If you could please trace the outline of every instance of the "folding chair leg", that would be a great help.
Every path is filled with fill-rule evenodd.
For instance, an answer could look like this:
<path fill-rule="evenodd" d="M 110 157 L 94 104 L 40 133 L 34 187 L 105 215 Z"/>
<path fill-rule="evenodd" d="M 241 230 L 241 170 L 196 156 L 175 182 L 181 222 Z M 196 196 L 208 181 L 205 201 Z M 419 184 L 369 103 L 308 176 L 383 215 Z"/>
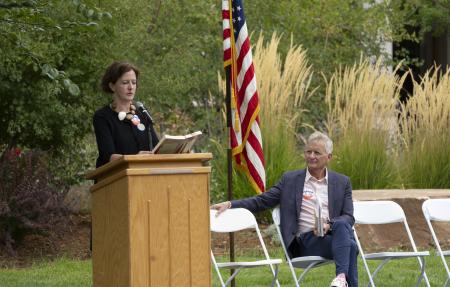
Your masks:
<path fill-rule="evenodd" d="M 364 256 L 364 253 L 359 240 L 355 229 L 353 227 L 354 237 L 355 238 L 358 248 L 359 252 L 365 268 L 368 275 L 369 280 L 368 287 L 373 286 L 371 287 L 375 287 L 375 285 L 369 268 L 366 260 Z"/>
<path fill-rule="evenodd" d="M 235 278 L 241 269 L 239 268 L 237 269 L 235 269 L 234 273 L 229 277 L 225 284 L 225 286 L 228 286 L 231 281 Z"/>
<path fill-rule="evenodd" d="M 426 218 L 426 221 L 429 228 L 437 250 L 437 252 L 441 259 L 445 268 L 448 277 L 444 284 L 444 287 L 447 287 L 450 281 L 450 271 L 446 262 L 445 256 L 444 256 L 440 245 L 436 235 L 433 228 L 430 220 Z"/>
<path fill-rule="evenodd" d="M 368 276 L 369 280 L 367 287 L 375 287 L 374 281 L 371 273 L 369 267 L 368 269 L 368 265 L 365 259 L 363 257 L 363 262 L 365 266 L 366 272 Z"/>
<path fill-rule="evenodd" d="M 421 265 L 421 272 L 417 281 L 416 286 L 417 287 L 419 286 L 423 278 L 424 278 L 428 279 L 424 276 L 426 276 L 425 271 L 425 260 L 422 259 L 424 258 L 420 258 L 419 261 L 421 262 L 420 267 Z M 426 282 L 427 286 L 429 286 L 429 284 L 430 283 Z"/>
<path fill-rule="evenodd" d="M 372 278 L 374 278 L 378 272 L 383 268 L 381 267 L 385 267 L 383 266 L 390 261 L 390 259 L 386 259 L 381 262 L 383 263 L 380 263 L 372 274 Z"/>
<path fill-rule="evenodd" d="M 422 278 L 423 278 L 427 287 L 430 287 L 430 284 L 426 273 L 425 272 L 425 259 L 422 257 L 417 257 L 419 264 L 419 265 L 421 268 L 421 273 L 419 279 L 422 280 Z M 420 283 L 420 282 L 421 281 L 417 282 Z M 418 286 L 417 284 L 416 286 Z"/>
<path fill-rule="evenodd" d="M 278 270 L 279 272 L 278 267 L 280 266 L 276 265 L 275 266 L 274 275 L 271 286 L 274 287 L 276 283 L 278 287 L 280 286 L 278 282 Z"/>
<path fill-rule="evenodd" d="M 367 287 L 375 287 L 375 285 L 372 277 L 370 273 L 370 271 L 367 271 L 368 276 L 369 280 Z"/>
<path fill-rule="evenodd" d="M 309 265 L 304 269 L 304 270 L 299 277 L 297 283 L 298 281 L 298 286 L 302 285 L 301 284 L 301 280 L 302 281 L 304 277 L 309 271 L 311 269 L 316 265 L 318 264 L 313 263 Z"/>
<path fill-rule="evenodd" d="M 212 252 L 212 249 L 211 252 L 211 261 L 212 261 L 217 274 L 221 285 L 223 287 L 227 286 L 226 285 L 224 282 L 219 269 L 217 265 L 217 263 L 214 256 Z"/>
<path fill-rule="evenodd" d="M 300 287 L 299 283 L 299 279 L 298 281 L 297 276 L 291 262 L 289 261 L 291 260 L 287 260 L 288 262 L 289 268 L 290 266 L 291 273 L 293 277 L 296 287 Z"/>

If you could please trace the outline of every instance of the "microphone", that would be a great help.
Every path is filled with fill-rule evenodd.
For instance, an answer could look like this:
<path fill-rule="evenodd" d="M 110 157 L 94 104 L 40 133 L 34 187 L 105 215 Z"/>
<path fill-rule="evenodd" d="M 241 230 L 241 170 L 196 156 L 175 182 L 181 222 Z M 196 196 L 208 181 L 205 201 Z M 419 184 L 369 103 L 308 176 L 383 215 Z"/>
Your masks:
<path fill-rule="evenodd" d="M 137 101 L 136 104 L 137 108 L 143 113 L 147 116 L 151 124 L 155 123 L 153 121 L 153 119 L 152 117 L 142 102 Z"/>
<path fill-rule="evenodd" d="M 153 119 L 148 111 L 142 102 L 137 101 L 135 103 L 138 110 L 143 113 L 147 116 L 150 122 L 149 129 L 148 127 L 149 145 L 149 150 L 152 151 L 153 147 L 153 140 L 152 129 L 154 134 L 155 132 L 153 128 L 153 123 L 154 125 Z"/>

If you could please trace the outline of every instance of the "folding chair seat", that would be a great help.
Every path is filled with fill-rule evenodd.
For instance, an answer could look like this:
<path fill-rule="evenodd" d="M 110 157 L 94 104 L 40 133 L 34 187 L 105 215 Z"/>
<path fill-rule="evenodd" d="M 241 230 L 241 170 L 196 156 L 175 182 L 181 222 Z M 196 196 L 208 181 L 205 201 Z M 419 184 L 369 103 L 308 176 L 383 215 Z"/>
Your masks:
<path fill-rule="evenodd" d="M 374 282 L 374 278 L 378 272 L 382 269 L 385 264 L 392 260 L 396 259 L 417 258 L 420 269 L 420 274 L 416 283 L 416 287 L 421 283 L 424 278 L 426 286 L 430 286 L 425 270 L 425 262 L 424 257 L 429 256 L 429 251 L 418 251 L 413 238 L 403 210 L 400 205 L 392 201 L 354 201 L 354 215 L 356 226 L 354 229 L 355 237 L 363 263 L 369 278 L 369 285 L 375 286 Z M 374 253 L 365 253 L 360 243 L 356 230 L 357 225 L 366 224 L 389 224 L 392 223 L 403 223 L 408 237 L 412 247 L 413 251 L 390 251 Z M 373 273 L 371 273 L 366 260 L 376 260 L 381 261 Z M 404 229 L 401 228 L 398 233 L 398 234 Z"/>
<path fill-rule="evenodd" d="M 283 240 L 280 228 L 280 212 L 279 207 L 275 207 L 272 212 L 272 217 L 275 224 L 278 235 L 288 264 L 296 287 L 300 287 L 301 283 L 305 276 L 311 269 L 328 264 L 333 262 L 333 260 L 327 259 L 323 257 L 319 256 L 309 256 L 290 258 Z M 297 276 L 296 272 L 294 268 L 303 269 L 303 271 Z"/>
<path fill-rule="evenodd" d="M 444 284 L 447 287 L 450 281 L 450 273 L 448 265 L 446 261 L 446 257 L 450 257 L 450 250 L 442 250 L 441 246 L 437 237 L 431 221 L 450 222 L 450 198 L 446 198 L 444 199 L 429 199 L 425 201 L 422 206 L 422 210 L 428 226 L 430 230 L 433 240 L 437 250 L 437 255 L 441 257 L 444 267 L 447 273 L 447 278 Z"/>
<path fill-rule="evenodd" d="M 227 286 L 238 274 L 242 269 L 260 267 L 265 266 L 269 267 L 273 277 L 271 286 L 277 285 L 279 287 L 278 276 L 278 268 L 282 261 L 281 259 L 272 259 L 270 258 L 262 237 L 256 220 L 253 214 L 246 209 L 240 208 L 235 208 L 233 209 L 229 209 L 218 216 L 216 216 L 216 210 L 210 210 L 210 227 L 212 232 L 223 233 L 236 232 L 248 229 L 253 229 L 255 230 L 264 254 L 265 259 L 256 261 L 222 262 L 217 262 L 212 251 L 211 252 L 211 259 L 222 287 Z M 219 269 L 234 269 L 233 273 L 225 283 Z"/>

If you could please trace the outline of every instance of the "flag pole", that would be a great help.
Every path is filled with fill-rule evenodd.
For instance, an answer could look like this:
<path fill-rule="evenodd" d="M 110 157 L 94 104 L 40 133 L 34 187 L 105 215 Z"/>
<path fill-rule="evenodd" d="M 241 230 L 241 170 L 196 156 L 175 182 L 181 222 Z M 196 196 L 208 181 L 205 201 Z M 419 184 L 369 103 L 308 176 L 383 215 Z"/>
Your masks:
<path fill-rule="evenodd" d="M 232 185 L 232 158 L 231 135 L 232 124 L 231 103 L 231 65 L 225 66 L 226 84 L 226 110 L 227 132 L 227 138 L 228 142 L 227 147 L 227 198 L 230 202 L 233 198 Z M 230 263 L 235 261 L 234 238 L 234 234 L 229 232 Z M 231 282 L 231 287 L 235 287 L 235 281 L 234 278 Z M 234 273 L 233 269 L 230 270 L 230 276 Z"/>

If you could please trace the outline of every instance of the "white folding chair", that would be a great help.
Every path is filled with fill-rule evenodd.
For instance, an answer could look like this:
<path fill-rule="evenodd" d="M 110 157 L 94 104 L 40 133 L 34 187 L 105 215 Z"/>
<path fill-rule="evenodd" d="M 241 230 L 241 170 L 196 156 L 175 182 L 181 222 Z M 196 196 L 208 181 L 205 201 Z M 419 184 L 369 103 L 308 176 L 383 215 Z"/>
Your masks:
<path fill-rule="evenodd" d="M 400 205 L 392 201 L 354 201 L 354 215 L 356 224 L 378 224 L 403 223 L 412 247 L 413 251 L 398 251 L 371 253 L 364 253 L 356 232 L 356 228 L 354 228 L 355 237 L 359 251 L 369 278 L 369 285 L 375 286 L 373 279 L 386 263 L 394 259 L 417 258 L 420 268 L 420 274 L 416 283 L 416 287 L 421 283 L 422 279 L 424 279 L 427 286 L 430 286 L 425 270 L 425 262 L 424 257 L 429 255 L 429 251 L 418 251 L 407 222 L 405 214 Z M 371 273 L 366 260 L 382 260 L 373 273 Z"/>
<path fill-rule="evenodd" d="M 210 210 L 210 227 L 212 232 L 224 233 L 235 232 L 247 229 L 255 229 L 261 245 L 265 258 L 264 260 L 240 262 L 217 262 L 212 251 L 211 252 L 211 259 L 220 281 L 222 287 L 227 286 L 236 276 L 242 269 L 259 267 L 264 266 L 269 266 L 273 276 L 272 284 L 271 286 L 277 285 L 279 287 L 278 276 L 278 268 L 282 261 L 281 259 L 270 259 L 269 255 L 260 232 L 258 225 L 254 216 L 251 212 L 246 209 L 240 208 L 236 208 L 232 209 L 229 209 L 218 216 L 216 216 L 217 211 L 213 210 Z M 225 283 L 219 270 L 220 268 L 227 269 L 234 269 L 233 273 Z"/>
<path fill-rule="evenodd" d="M 441 257 L 444 267 L 447 273 L 447 278 L 444 284 L 445 287 L 447 287 L 450 281 L 450 272 L 445 257 L 450 257 L 450 250 L 442 250 L 442 249 L 438 240 L 435 232 L 431 223 L 431 221 L 439 221 L 443 222 L 445 221 L 450 222 L 450 198 L 443 199 L 429 199 L 425 201 L 422 206 L 422 210 L 431 233 L 434 242 L 437 250 L 437 255 Z"/>
<path fill-rule="evenodd" d="M 327 259 L 323 257 L 319 256 L 309 256 L 290 258 L 283 240 L 280 228 L 280 211 L 278 206 L 272 212 L 272 217 L 276 227 L 277 232 L 283 248 L 285 254 L 286 260 L 288 264 L 295 283 L 295 287 L 300 287 L 301 282 L 310 269 L 328 264 L 333 262 L 333 260 Z M 294 268 L 304 269 L 302 270 L 304 271 L 300 273 L 298 277 Z"/>

